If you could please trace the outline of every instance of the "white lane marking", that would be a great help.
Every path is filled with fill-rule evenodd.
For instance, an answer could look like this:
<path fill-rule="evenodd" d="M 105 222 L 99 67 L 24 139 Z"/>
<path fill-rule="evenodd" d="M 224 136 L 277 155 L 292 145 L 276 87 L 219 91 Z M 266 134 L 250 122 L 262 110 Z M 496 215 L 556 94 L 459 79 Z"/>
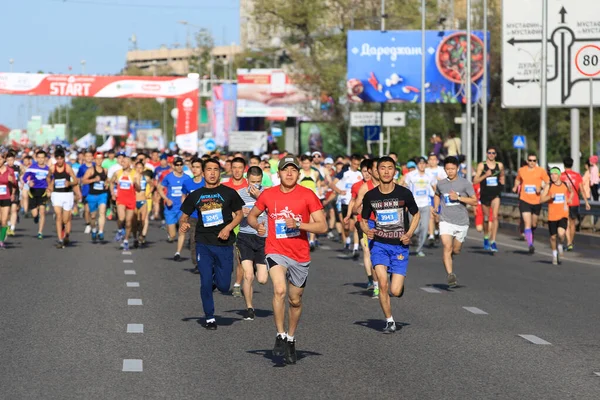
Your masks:
<path fill-rule="evenodd" d="M 590 261 L 579 259 L 574 256 L 567 256 L 562 259 L 563 262 L 572 262 L 590 265 L 598 266 L 598 262 Z M 501 242 L 497 241 L 498 246 L 507 247 L 519 250 L 527 251 L 528 249 L 523 245 L 520 246 Z M 536 250 L 535 254 L 547 256 L 552 258 L 552 254 L 545 252 Z M 481 238 L 476 238 L 471 236 L 467 236 L 467 240 L 468 239 L 475 241 L 481 242 Z"/>
<path fill-rule="evenodd" d="M 125 372 L 143 372 L 143 361 L 138 359 L 124 359 L 123 362 L 123 366 L 122 371 Z"/>
<path fill-rule="evenodd" d="M 326 250 L 330 250 L 332 249 L 331 246 L 326 245 L 323 245 L 319 246 L 321 249 Z"/>
<path fill-rule="evenodd" d="M 130 305 L 142 305 L 142 300 L 140 299 L 128 299 L 127 304 Z"/>
<path fill-rule="evenodd" d="M 600 376 L 600 372 L 594 372 L 595 375 Z"/>
<path fill-rule="evenodd" d="M 133 263 L 133 260 L 129 259 L 125 259 L 124 258 L 123 263 Z"/>
<path fill-rule="evenodd" d="M 542 345 L 551 345 L 551 343 L 544 340 L 534 335 L 524 334 L 517 335 L 535 344 Z"/>
<path fill-rule="evenodd" d="M 124 270 L 124 274 L 127 275 L 136 275 L 136 274 L 135 270 Z"/>
<path fill-rule="evenodd" d="M 420 289 L 428 293 L 440 293 L 442 292 L 434 288 L 427 287 L 423 287 Z"/>
<path fill-rule="evenodd" d="M 128 287 L 140 287 L 140 286 L 139 282 L 127 282 L 126 285 Z"/>
<path fill-rule="evenodd" d="M 483 315 L 488 315 L 488 313 L 478 308 L 474 307 L 464 307 L 462 308 L 474 314 Z"/>
<path fill-rule="evenodd" d="M 144 325 L 142 324 L 127 324 L 127 333 L 143 333 L 144 331 Z"/>
<path fill-rule="evenodd" d="M 123 250 L 122 255 L 130 255 L 133 254 L 129 251 L 124 251 Z"/>

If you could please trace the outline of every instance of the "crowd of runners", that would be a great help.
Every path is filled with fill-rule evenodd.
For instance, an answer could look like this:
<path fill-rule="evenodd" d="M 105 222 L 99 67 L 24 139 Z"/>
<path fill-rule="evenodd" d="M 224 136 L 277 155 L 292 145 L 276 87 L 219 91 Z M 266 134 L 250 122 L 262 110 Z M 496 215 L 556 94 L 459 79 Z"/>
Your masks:
<path fill-rule="evenodd" d="M 273 288 L 273 308 L 276 330 L 274 356 L 284 356 L 287 363 L 296 363 L 295 334 L 302 310 L 302 295 L 307 282 L 312 252 L 318 251 L 322 238 L 340 242 L 348 259 L 358 260 L 362 256 L 366 277 L 366 287 L 380 303 L 385 320 L 383 333 L 394 333 L 396 329 L 390 297 L 402 297 L 410 255 L 425 257 L 424 248 L 441 245 L 446 279 L 450 288 L 458 285 L 454 262 L 466 238 L 470 223 L 469 208 L 473 208 L 476 230 L 483 232 L 483 248 L 492 253 L 499 252 L 497 238 L 501 194 L 506 184 L 504 164 L 495 160 L 498 154 L 494 147 L 488 148 L 486 160 L 478 165 L 472 181 L 465 179 L 462 161 L 450 155 L 441 164 L 436 153 L 412 159 L 400 166 L 396 153 L 380 158 L 356 155 L 331 158 L 315 152 L 297 157 L 286 152 L 249 156 L 241 153 L 195 156 L 188 154 L 166 154 L 156 151 L 135 153 L 82 151 L 78 153 L 59 147 L 50 150 L 0 151 L 0 247 L 4 249 L 22 217 L 32 217 L 37 229 L 37 238 L 42 241 L 47 230 L 55 229 L 56 247 L 62 249 L 69 246 L 73 214 L 85 219 L 85 232 L 93 243 L 114 240 L 122 250 L 145 247 L 151 221 L 159 221 L 166 234 L 164 239 L 173 245 L 173 261 L 181 261 L 184 249 L 189 248 L 194 271 L 200 275 L 200 292 L 207 330 L 217 329 L 213 291 L 229 293 L 234 279 L 232 296 L 243 297 L 246 309 L 244 319 L 254 320 L 253 280 L 265 285 L 270 278 Z M 565 170 L 540 168 L 535 154 L 529 154 L 526 165 L 520 168 L 512 189 L 518 196 L 524 236 L 531 254 L 535 252 L 534 239 L 543 202 L 548 204 L 548 224 L 554 264 L 560 264 L 565 251 L 572 251 L 581 200 L 589 210 L 589 194 L 580 175 L 572 170 L 573 159 L 563 159 Z M 54 228 L 45 225 L 48 215 L 54 218 Z"/>

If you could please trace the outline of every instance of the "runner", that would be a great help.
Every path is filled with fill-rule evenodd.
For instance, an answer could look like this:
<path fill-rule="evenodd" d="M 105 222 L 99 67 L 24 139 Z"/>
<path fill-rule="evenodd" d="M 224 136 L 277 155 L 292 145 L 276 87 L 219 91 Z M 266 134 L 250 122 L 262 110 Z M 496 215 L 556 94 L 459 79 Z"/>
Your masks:
<path fill-rule="evenodd" d="M 372 179 L 369 171 L 373 169 L 373 160 L 365 159 L 361 161 L 360 169 L 363 179 L 352 186 L 351 191 L 351 199 L 349 204 L 347 213 L 344 218 L 344 225 L 349 223 L 354 224 L 356 233 L 363 248 L 365 247 L 362 239 L 363 233 L 360 224 L 361 217 L 358 213 L 358 209 L 356 200 L 361 187 L 366 184 L 368 187 L 373 185 L 368 183 Z M 363 252 L 363 258 L 368 277 L 368 289 L 373 287 L 372 270 L 372 268 L 367 269 L 367 252 Z M 358 249 L 352 252 L 352 259 L 357 260 L 359 256 Z M 353 218 L 355 214 L 357 218 Z"/>
<path fill-rule="evenodd" d="M 569 208 L 568 204 L 572 202 L 571 196 L 576 195 L 568 185 L 561 181 L 561 172 L 559 168 L 553 167 L 550 171 L 550 184 L 544 187 L 541 197 L 541 203 L 548 202 L 548 226 L 550 237 L 550 241 L 552 252 L 552 264 L 556 265 L 560 264 L 563 256 L 563 244 L 568 226 L 569 212 Z"/>
<path fill-rule="evenodd" d="M 253 292 L 252 285 L 255 273 L 257 279 L 260 284 L 267 284 L 268 273 L 265 261 L 265 235 L 259 236 L 256 230 L 248 225 L 247 217 L 250 211 L 254 206 L 256 200 L 263 191 L 261 183 L 263 178 L 263 172 L 259 167 L 254 166 L 249 168 L 247 175 L 248 179 L 248 186 L 239 190 L 238 193 L 244 203 L 243 210 L 244 217 L 240 224 L 240 228 L 236 243 L 239 251 L 242 266 L 244 273 L 242 289 L 246 304 L 246 313 L 244 317 L 245 320 L 254 320 L 255 316 L 253 304 Z M 266 214 L 262 213 L 258 218 L 259 224 L 265 224 L 266 220 Z"/>
<path fill-rule="evenodd" d="M 396 297 L 402 297 L 404 293 L 404 282 L 406 275 L 409 258 L 409 245 L 413 234 L 419 223 L 420 216 L 419 209 L 411 192 L 407 189 L 395 183 L 394 178 L 396 171 L 396 166 L 393 158 L 387 156 L 379 159 L 378 164 L 378 169 L 380 184 L 375 188 L 367 192 L 363 200 L 361 227 L 371 241 L 371 261 L 378 279 L 380 289 L 379 302 L 387 322 L 382 332 L 386 334 L 394 333 L 398 329 L 392 315 L 390 293 Z M 371 217 L 371 213 L 375 213 L 375 227 L 369 227 L 367 220 Z M 412 216 L 412 220 L 409 225 L 409 212 Z M 392 278 L 387 279 L 390 273 Z"/>
<path fill-rule="evenodd" d="M 327 232 L 327 226 L 321 203 L 312 191 L 297 184 L 299 176 L 300 165 L 296 157 L 288 155 L 280 160 L 278 168 L 281 185 L 266 190 L 260 195 L 248 216 L 248 224 L 262 236 L 268 233 L 265 249 L 267 266 L 274 290 L 273 303 L 274 320 L 277 332 L 273 356 L 285 356 L 286 363 L 295 364 L 297 360 L 295 335 L 302 309 L 302 297 L 308 276 L 310 261 L 310 251 L 307 233 L 323 234 Z M 284 328 L 285 322 L 285 300 L 287 294 L 289 305 L 288 328 L 287 334 Z M 268 230 L 263 223 L 259 224 L 258 218 L 264 211 L 268 215 Z"/>
<path fill-rule="evenodd" d="M 445 160 L 445 172 L 448 178 L 438 181 L 434 199 L 434 208 L 433 212 L 437 213 L 441 203 L 440 222 L 440 234 L 443 247 L 443 261 L 447 274 L 447 279 L 449 287 L 456 287 L 458 283 L 453 267 L 453 257 L 459 254 L 468 231 L 469 225 L 469 217 L 466 205 L 477 206 L 477 199 L 472 184 L 467 180 L 458 176 L 459 163 L 457 157 L 447 157 Z"/>
<path fill-rule="evenodd" d="M 91 224 L 91 219 L 89 205 L 87 201 L 87 197 L 89 193 L 89 185 L 81 185 L 80 189 L 83 203 L 84 211 L 83 213 L 86 224 L 84 232 L 86 234 L 90 234 L 92 229 Z M 80 180 L 84 177 L 88 169 L 94 168 L 94 155 L 92 151 L 88 149 L 84 154 L 84 162 L 80 166 L 76 174 L 76 178 Z"/>
<path fill-rule="evenodd" d="M 497 233 L 499 225 L 498 216 L 499 218 L 500 198 L 505 182 L 505 178 L 504 167 L 502 163 L 496 161 L 497 151 L 495 147 L 491 146 L 487 148 L 487 158 L 485 162 L 479 163 L 477 169 L 473 182 L 475 184 L 480 184 L 480 198 L 484 219 L 484 250 L 494 252 L 498 251 L 496 240 Z M 490 217 L 490 209 L 492 216 Z"/>
<path fill-rule="evenodd" d="M 214 313 L 213 285 L 223 293 L 228 293 L 233 269 L 233 244 L 235 240 L 235 233 L 232 232 L 234 227 L 240 223 L 243 217 L 242 209 L 243 201 L 235 190 L 220 184 L 220 165 L 218 161 L 213 159 L 208 159 L 203 164 L 203 170 L 206 186 L 196 190 L 186 197 L 185 201 L 181 206 L 180 232 L 184 234 L 189 231 L 190 227 L 189 219 L 195 209 L 198 213 L 198 222 L 196 226 L 196 246 L 198 266 L 200 274 L 200 293 L 206 320 L 204 327 L 210 330 L 217 330 L 217 325 Z"/>
<path fill-rule="evenodd" d="M 116 172 L 110 182 L 111 187 L 113 187 L 112 193 L 112 197 L 117 206 L 118 226 L 118 231 L 114 241 L 119 242 L 123 241 L 119 247 L 126 251 L 130 250 L 128 240 L 131 234 L 133 226 L 133 222 L 136 206 L 136 192 L 139 191 L 139 178 L 136 171 L 131 168 L 132 159 L 124 156 L 121 161 L 122 169 Z"/>
<path fill-rule="evenodd" d="M 442 180 L 447 178 L 447 175 L 443 167 L 439 165 L 439 160 L 436 154 L 432 152 L 433 153 L 429 153 L 428 160 L 428 166 L 426 169 L 426 173 L 431 176 L 434 180 L 434 182 Z M 439 235 L 439 231 L 440 230 L 436 229 L 439 223 L 439 208 L 435 212 L 431 212 L 429 223 L 429 247 L 434 247 L 435 242 Z M 431 201 L 433 207 L 433 198 L 432 196 Z M 435 192 L 435 186 L 434 189 Z"/>
<path fill-rule="evenodd" d="M 6 156 L 6 163 L 8 167 L 12 168 L 14 172 L 15 182 L 15 187 L 14 185 L 15 192 L 14 196 L 11 200 L 11 205 L 9 221 L 9 225 L 7 233 L 8 236 L 14 236 L 18 219 L 18 215 L 21 202 L 21 193 L 19 185 L 22 184 L 20 180 L 23 170 L 22 166 L 16 162 L 15 152 L 9 151 Z"/>
<path fill-rule="evenodd" d="M 12 201 L 15 197 L 17 185 L 17 181 L 15 177 L 13 169 L 8 166 L 6 162 L 6 154 L 0 151 L 0 249 L 5 249 L 5 242 L 9 226 L 9 218 Z"/>
<path fill-rule="evenodd" d="M 36 162 L 31 165 L 26 171 L 23 177 L 23 181 L 28 184 L 29 190 L 29 209 L 34 219 L 34 223 L 39 225 L 37 239 L 43 239 L 43 230 L 45 223 L 45 217 L 46 205 L 48 198 L 48 184 L 47 179 L 50 168 L 46 165 L 47 157 L 47 153 L 41 150 L 36 153 Z"/>
<path fill-rule="evenodd" d="M 29 184 L 24 180 L 25 173 L 29 167 L 31 167 L 33 163 L 33 158 L 29 155 L 27 155 L 22 158 L 22 174 L 20 179 L 20 183 L 22 186 L 22 196 L 21 194 L 22 207 L 24 214 L 25 218 L 30 218 L 31 214 L 29 206 L 30 192 Z"/>
<path fill-rule="evenodd" d="M 87 170 L 82 179 L 83 185 L 89 185 L 89 192 L 87 198 L 87 202 L 90 213 L 90 220 L 92 228 L 91 233 L 91 237 L 94 244 L 97 240 L 104 241 L 104 230 L 106 219 L 106 213 L 108 201 L 108 177 L 107 170 L 102 167 L 103 163 L 103 157 L 102 153 L 96 153 L 95 158 L 95 163 L 93 167 Z"/>
<path fill-rule="evenodd" d="M 584 200 L 586 209 L 588 212 L 591 208 L 586 196 L 586 193 L 583 186 L 583 179 L 580 174 L 572 170 L 573 163 L 573 159 L 567 156 L 563 161 L 565 169 L 561 176 L 561 180 L 570 188 L 573 194 L 568 204 L 569 206 L 569 223 L 566 236 L 567 238 L 567 252 L 573 251 L 574 245 L 573 246 L 578 221 L 580 217 L 579 209 L 581 202 L 580 203 L 579 193 Z"/>
<path fill-rule="evenodd" d="M 163 174 L 171 169 L 168 163 L 167 156 L 166 154 L 161 154 L 159 161 L 159 166 L 155 167 L 154 178 L 154 186 L 156 189 L 162 181 Z M 153 196 L 153 212 L 150 220 L 160 220 L 161 197 L 158 191 L 159 190 L 155 190 Z"/>
<path fill-rule="evenodd" d="M 362 180 L 362 176 L 359 170 L 361 161 L 361 157 L 357 154 L 353 154 L 350 159 L 350 166 L 346 169 L 342 169 L 340 173 L 337 174 L 330 185 L 330 188 L 338 194 L 338 211 L 341 228 L 342 240 L 344 241 L 346 250 L 350 252 L 350 244 L 354 238 L 353 253 L 357 252 L 359 247 L 358 236 L 355 232 L 355 226 L 343 224 L 344 217 L 348 214 L 348 208 L 351 198 L 351 189 L 353 184 Z"/>
<path fill-rule="evenodd" d="M 534 242 L 535 231 L 537 227 L 538 218 L 541 212 L 540 195 L 542 188 L 548 184 L 549 178 L 545 169 L 537 165 L 537 156 L 534 154 L 529 154 L 527 158 L 528 165 L 520 168 L 513 187 L 513 192 L 517 193 L 519 186 L 521 186 L 519 207 L 524 223 L 524 235 L 529 247 L 529 254 L 535 253 Z"/>
<path fill-rule="evenodd" d="M 75 203 L 74 192 L 74 187 L 77 195 L 77 201 L 81 201 L 82 196 L 78 187 L 78 180 L 74 172 L 70 166 L 65 163 L 65 154 L 64 149 L 60 148 L 55 151 L 56 164 L 50 167 L 48 178 L 48 190 L 54 210 L 56 216 L 57 248 L 61 249 L 68 245 L 70 240 L 71 226 L 71 214 Z"/>
<path fill-rule="evenodd" d="M 431 203 L 430 199 L 434 194 L 434 188 L 437 184 L 437 180 L 435 180 L 426 172 L 427 160 L 423 157 L 419 157 L 416 164 L 417 169 L 408 173 L 405 178 L 405 185 L 411 192 L 419 209 L 420 221 L 417 229 L 418 237 L 418 243 L 416 251 L 418 257 L 424 257 L 425 253 L 422 251 L 427 238 L 430 219 Z"/>
<path fill-rule="evenodd" d="M 323 185 L 323 178 L 318 170 L 314 168 L 312 163 L 313 161 L 312 156 L 308 155 L 301 155 L 300 160 L 301 170 L 300 170 L 298 183 L 302 186 L 311 189 L 318 197 L 318 188 Z M 315 250 L 316 242 L 316 235 L 313 233 L 309 233 L 309 246 L 311 252 Z M 352 212 L 351 211 L 350 207 L 348 207 L 348 213 Z M 356 250 L 356 257 L 358 257 L 358 253 Z M 345 220 L 346 225 L 349 222 Z M 314 152 L 319 154 L 318 152 Z"/>
<path fill-rule="evenodd" d="M 191 168 L 193 175 L 193 179 L 184 181 L 182 189 L 182 204 L 188 196 L 189 195 L 196 190 L 205 187 L 205 182 L 202 171 L 202 161 L 197 158 L 191 159 Z M 199 273 L 197 266 L 196 242 L 195 237 L 196 227 L 198 219 L 198 213 L 195 209 L 188 221 L 190 224 L 190 243 L 191 257 L 194 267 L 193 273 Z"/>
<path fill-rule="evenodd" d="M 147 232 L 148 214 L 148 203 L 150 200 L 152 195 L 151 188 L 151 180 L 152 174 L 150 170 L 150 178 L 145 173 L 145 162 L 140 160 L 136 162 L 135 167 L 137 175 L 139 188 L 136 189 L 136 207 L 135 212 L 133 233 L 134 239 L 134 248 L 138 248 L 140 245 L 145 245 L 145 237 Z"/>
<path fill-rule="evenodd" d="M 181 258 L 181 253 L 185 239 L 185 235 L 181 233 L 178 234 L 176 226 L 181 216 L 181 212 L 180 208 L 182 203 L 182 191 L 183 183 L 191 179 L 191 178 L 183 173 L 183 160 L 179 157 L 174 159 L 173 166 L 173 171 L 168 174 L 158 185 L 158 191 L 165 204 L 164 215 L 167 227 L 168 237 L 169 244 L 174 240 L 176 235 L 178 235 L 177 239 L 176 251 L 174 257 L 174 261 L 179 261 Z"/>

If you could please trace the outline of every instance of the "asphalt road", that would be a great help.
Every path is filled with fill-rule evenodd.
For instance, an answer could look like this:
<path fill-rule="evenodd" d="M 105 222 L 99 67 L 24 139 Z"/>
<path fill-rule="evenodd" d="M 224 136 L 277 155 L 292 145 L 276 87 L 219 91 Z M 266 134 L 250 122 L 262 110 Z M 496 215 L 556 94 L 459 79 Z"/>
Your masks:
<path fill-rule="evenodd" d="M 461 287 L 448 290 L 438 249 L 427 250 L 425 259 L 410 259 L 405 297 L 393 300 L 394 318 L 405 326 L 394 335 L 382 335 L 383 321 L 379 305 L 364 288 L 364 271 L 360 263 L 341 258 L 336 243 L 322 242 L 328 248 L 315 251 L 304 299 L 304 312 L 296 338 L 300 359 L 296 365 L 286 366 L 271 354 L 275 334 L 271 309 L 271 285 L 255 286 L 256 321 L 243 321 L 244 300 L 216 293 L 215 299 L 219 326 L 217 332 L 203 329 L 198 277 L 190 272 L 189 255 L 181 262 L 172 261 L 174 245 L 165 243 L 165 232 L 153 226 L 149 234 L 150 247 L 123 255 L 114 242 L 92 245 L 80 219 L 75 222 L 74 245 L 64 250 L 54 249 L 52 236 L 38 242 L 31 219 L 23 221 L 7 250 L 0 253 L 0 399 L 252 399 L 301 398 L 502 399 L 600 399 L 600 257 L 589 250 L 571 256 L 560 266 L 551 266 L 547 243 L 537 243 L 538 254 L 527 256 L 525 243 L 501 234 L 499 254 L 492 256 L 481 251 L 479 236 L 473 229 L 455 268 Z M 128 305 L 129 299 L 141 299 L 141 305 Z M 127 333 L 131 330 L 143 329 L 143 333 Z M 530 341 L 518 335 L 533 335 Z M 141 368 L 138 373 L 123 370 Z"/>

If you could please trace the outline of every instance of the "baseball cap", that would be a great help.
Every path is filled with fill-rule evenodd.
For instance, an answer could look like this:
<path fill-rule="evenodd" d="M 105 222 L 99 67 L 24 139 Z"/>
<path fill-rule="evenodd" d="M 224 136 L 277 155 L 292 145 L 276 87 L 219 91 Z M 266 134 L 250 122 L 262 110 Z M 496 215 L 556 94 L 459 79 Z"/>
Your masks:
<path fill-rule="evenodd" d="M 415 162 L 413 161 L 409 161 L 406 165 L 407 168 L 416 168 L 417 166 Z"/>
<path fill-rule="evenodd" d="M 280 154 L 279 153 L 279 151 L 277 150 L 273 150 L 271 153 L 271 154 L 276 155 Z"/>
<path fill-rule="evenodd" d="M 164 153 L 160 155 L 160 160 L 166 160 L 168 158 L 167 154 L 164 154 Z"/>
<path fill-rule="evenodd" d="M 316 156 L 322 157 L 322 156 L 321 152 L 317 151 L 313 151 L 315 152 L 312 152 L 311 156 L 313 157 Z"/>
<path fill-rule="evenodd" d="M 69 156 L 70 159 L 72 160 L 76 160 L 78 156 L 77 155 L 76 153 L 71 153 Z"/>
<path fill-rule="evenodd" d="M 324 161 L 324 164 L 333 164 L 334 162 L 332 158 L 331 157 L 327 157 Z"/>
<path fill-rule="evenodd" d="M 300 168 L 298 160 L 295 156 L 289 154 L 283 158 L 279 161 L 278 168 L 278 170 L 281 170 L 285 168 L 289 165 L 293 165 L 295 168 L 299 170 Z"/>
<path fill-rule="evenodd" d="M 117 157 L 121 156 L 125 157 L 126 155 L 126 153 L 122 151 L 121 151 L 117 153 Z"/>
<path fill-rule="evenodd" d="M 271 157 L 267 154 L 266 154 L 262 156 L 261 159 L 262 160 L 264 161 L 268 161 L 270 158 Z"/>
<path fill-rule="evenodd" d="M 430 156 L 436 156 L 437 158 L 437 154 L 435 152 L 431 152 L 427 155 Z"/>
<path fill-rule="evenodd" d="M 94 155 L 95 158 L 100 156 L 104 156 L 105 155 L 101 152 L 96 152 Z"/>
<path fill-rule="evenodd" d="M 184 162 L 182 158 L 180 157 L 175 157 L 173 161 L 174 166 L 176 164 L 183 164 Z"/>

